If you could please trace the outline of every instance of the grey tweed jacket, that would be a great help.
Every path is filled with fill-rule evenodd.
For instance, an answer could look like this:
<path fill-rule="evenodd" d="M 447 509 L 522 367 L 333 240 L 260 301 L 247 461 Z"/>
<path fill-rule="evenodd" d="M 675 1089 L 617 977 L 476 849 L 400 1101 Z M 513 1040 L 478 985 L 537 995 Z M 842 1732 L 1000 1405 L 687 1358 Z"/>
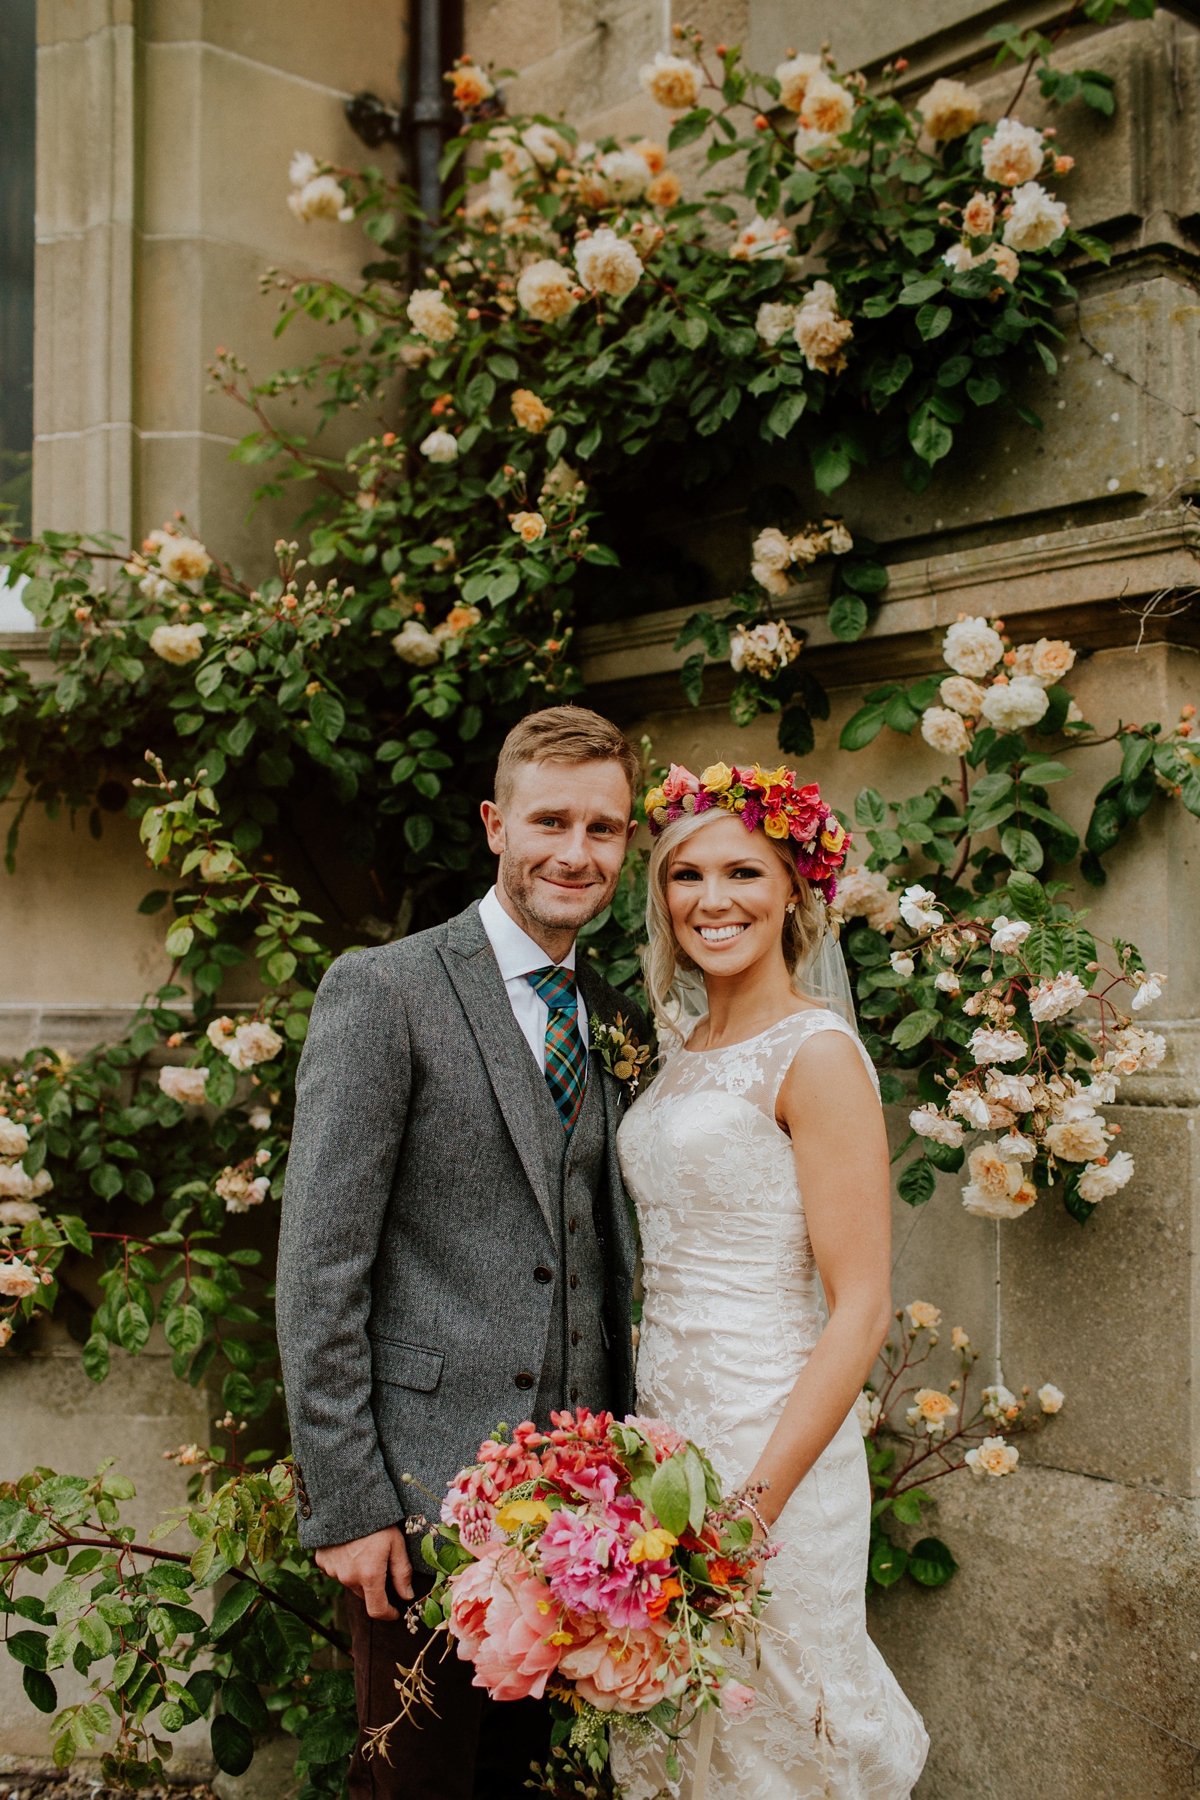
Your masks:
<path fill-rule="evenodd" d="M 525 1418 L 546 1350 L 552 1291 L 532 1270 L 554 1263 L 563 1149 L 541 1074 L 517 1023 L 476 905 L 446 924 L 390 945 L 348 953 L 334 963 L 321 983 L 299 1072 L 296 1119 L 283 1208 L 277 1279 L 279 1338 L 296 1467 L 301 1541 L 313 1548 L 346 1542 L 428 1510 L 498 1421 Z M 637 1239 L 620 1176 L 614 1139 L 627 1096 L 593 1049 L 588 1080 L 602 1082 L 606 1131 L 605 1169 L 594 1211 L 604 1253 L 613 1399 L 621 1412 L 634 1406 L 630 1318 Z M 610 1021 L 618 1010 L 642 1026 L 629 1004 L 580 961 L 578 984 L 590 1014 Z"/>

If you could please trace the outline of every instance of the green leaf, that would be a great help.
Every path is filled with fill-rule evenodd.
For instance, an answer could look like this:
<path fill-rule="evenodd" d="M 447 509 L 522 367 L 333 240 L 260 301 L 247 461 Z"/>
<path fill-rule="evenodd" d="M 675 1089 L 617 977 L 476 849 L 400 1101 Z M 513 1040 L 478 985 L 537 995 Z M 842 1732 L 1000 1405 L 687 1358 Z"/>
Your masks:
<path fill-rule="evenodd" d="M 213 1719 L 210 1731 L 210 1740 L 214 1759 L 221 1770 L 232 1776 L 241 1776 L 253 1761 L 254 1745 L 250 1733 L 244 1725 L 229 1714 L 222 1712 Z"/>
<path fill-rule="evenodd" d="M 903 1524 L 918 1525 L 921 1521 L 922 1504 L 931 1497 L 920 1489 L 912 1489 L 895 1496 L 892 1502 L 892 1511 L 897 1520 Z"/>
<path fill-rule="evenodd" d="M 26 1695 L 35 1707 L 42 1712 L 48 1714 L 57 1710 L 58 1700 L 55 1684 L 45 1672 L 26 1664 L 22 1673 L 22 1682 Z"/>
<path fill-rule="evenodd" d="M 918 310 L 916 317 L 917 329 L 924 340 L 931 341 L 943 335 L 951 323 L 953 316 L 952 308 L 944 305 L 936 306 L 927 303 Z"/>
<path fill-rule="evenodd" d="M 885 1105 L 901 1105 L 907 1101 L 907 1092 L 903 1082 L 892 1072 L 884 1070 L 878 1073 L 881 1103 Z"/>
<path fill-rule="evenodd" d="M 933 1194 L 936 1178 L 933 1164 L 923 1156 L 904 1167 L 897 1181 L 897 1190 L 901 1198 L 914 1207 L 926 1203 Z"/>
<path fill-rule="evenodd" d="M 841 436 L 836 436 L 819 445 L 811 446 L 809 453 L 814 482 L 818 490 L 823 494 L 831 493 L 848 479 L 851 471 L 851 457 Z"/>
<path fill-rule="evenodd" d="M 313 723 L 326 739 L 331 742 L 336 741 L 345 725 L 345 710 L 340 700 L 323 688 L 310 697 L 309 710 Z"/>
<path fill-rule="evenodd" d="M 905 1016 L 893 1030 L 889 1041 L 899 1049 L 908 1050 L 924 1040 L 941 1022 L 941 1013 L 931 1009 L 919 1008 Z"/>
<path fill-rule="evenodd" d="M 889 1588 L 902 1578 L 909 1560 L 903 1547 L 894 1544 L 884 1536 L 876 1540 L 870 1555 L 869 1570 L 871 1577 L 882 1587 Z"/>
<path fill-rule="evenodd" d="M 691 351 L 699 350 L 708 335 L 708 323 L 702 318 L 693 315 L 682 319 L 675 319 L 671 328 L 673 336 L 682 347 Z"/>
<path fill-rule="evenodd" d="M 885 708 L 881 705 L 868 705 L 853 714 L 844 727 L 839 740 L 839 747 L 844 750 L 854 751 L 864 748 L 872 742 L 885 723 Z"/>
<path fill-rule="evenodd" d="M 703 135 L 710 121 L 711 114 L 708 108 L 699 108 L 693 110 L 677 121 L 671 130 L 668 141 L 668 149 L 672 151 L 690 144 Z"/>
<path fill-rule="evenodd" d="M 94 1332 L 88 1339 L 84 1347 L 81 1358 L 85 1374 L 95 1382 L 104 1381 L 109 1371 L 109 1346 L 105 1336 Z"/>
<path fill-rule="evenodd" d="M 953 444 L 953 434 L 949 427 L 936 416 L 926 402 L 915 411 L 910 422 L 908 436 L 914 450 L 919 457 L 928 464 L 932 465 L 947 455 Z"/>
<path fill-rule="evenodd" d="M 41 1671 L 45 1669 L 48 1640 L 47 1633 L 24 1630 L 10 1635 L 4 1642 L 9 1655 L 27 1668 Z"/>
<path fill-rule="evenodd" d="M 927 1587 L 941 1586 L 954 1575 L 958 1567 L 947 1545 L 939 1538 L 927 1537 L 918 1541 L 909 1552 L 908 1571 L 918 1582 Z"/>
<path fill-rule="evenodd" d="M 133 1302 L 128 1302 L 119 1309 L 117 1323 L 118 1338 L 122 1347 L 131 1354 L 139 1354 L 149 1337 L 150 1322 L 141 1306 Z"/>
<path fill-rule="evenodd" d="M 856 797 L 854 805 L 855 823 L 862 827 L 883 826 L 887 816 L 887 806 L 881 794 L 873 788 L 863 788 Z"/>
<path fill-rule="evenodd" d="M 259 1588 L 255 1582 L 247 1580 L 238 1580 L 223 1597 L 215 1610 L 210 1628 L 210 1636 L 215 1641 L 224 1635 L 249 1609 L 259 1596 Z"/>
<path fill-rule="evenodd" d="M 357 1737 L 357 1727 L 352 1717 L 324 1714 L 313 1719 L 303 1728 L 300 1738 L 300 1757 L 310 1766 L 337 1762 L 353 1751 Z"/>
<path fill-rule="evenodd" d="M 1000 836 L 1001 849 L 1016 870 L 1035 871 L 1043 865 L 1044 857 L 1042 845 L 1032 833 L 1012 827 L 1002 832 Z"/>
<path fill-rule="evenodd" d="M 868 608 L 859 596 L 850 592 L 842 592 L 837 595 L 831 604 L 828 613 L 829 628 L 840 641 L 855 642 L 863 633 L 869 620 Z"/>
<path fill-rule="evenodd" d="M 1016 872 L 1009 876 L 1006 886 L 1012 904 L 1020 917 L 1031 920 L 1043 918 L 1048 910 L 1049 902 L 1042 884 L 1030 872 Z"/>
<path fill-rule="evenodd" d="M 203 1340 L 204 1330 L 203 1318 L 198 1308 L 189 1304 L 175 1306 L 169 1310 L 163 1322 L 164 1336 L 172 1349 L 188 1356 L 197 1349 Z"/>
<path fill-rule="evenodd" d="M 404 825 L 404 836 L 411 850 L 418 854 L 426 849 L 433 839 L 434 833 L 433 820 L 424 814 L 410 814 L 406 819 Z"/>
<path fill-rule="evenodd" d="M 690 1487 L 683 1458 L 677 1453 L 657 1468 L 651 1485 L 650 1504 L 653 1512 L 664 1529 L 678 1537 L 687 1529 L 691 1507 Z"/>
<path fill-rule="evenodd" d="M 112 1647 L 112 1635 L 109 1627 L 97 1613 L 85 1613 L 79 1619 L 76 1625 L 80 1638 L 95 1659 L 100 1659 L 110 1654 Z"/>
<path fill-rule="evenodd" d="M 82 1219 L 77 1214 L 65 1213 L 58 1215 L 58 1222 L 69 1243 L 84 1255 L 91 1255 L 93 1251 L 93 1241 Z"/>
<path fill-rule="evenodd" d="M 925 1140 L 925 1157 L 938 1170 L 948 1173 L 957 1173 L 962 1167 L 965 1157 L 965 1151 L 960 1147 L 956 1148 L 938 1143 L 934 1140 Z"/>
<path fill-rule="evenodd" d="M 805 410 L 807 398 L 803 390 L 792 389 L 787 391 L 777 399 L 768 416 L 766 423 L 768 429 L 776 438 L 786 438 Z"/>

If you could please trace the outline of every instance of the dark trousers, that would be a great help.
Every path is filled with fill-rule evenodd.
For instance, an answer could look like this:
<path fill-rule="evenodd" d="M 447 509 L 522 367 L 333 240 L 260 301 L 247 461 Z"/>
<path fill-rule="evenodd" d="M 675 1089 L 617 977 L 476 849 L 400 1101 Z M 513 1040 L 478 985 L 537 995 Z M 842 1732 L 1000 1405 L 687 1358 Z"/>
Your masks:
<path fill-rule="evenodd" d="M 530 1764 L 547 1760 L 551 1720 L 547 1703 L 530 1700 L 498 1703 L 472 1684 L 473 1665 L 458 1658 L 453 1641 L 443 1658 L 444 1633 L 424 1664 L 433 1690 L 433 1707 L 394 1727 L 388 1743 L 389 1761 L 363 1755 L 361 1732 L 394 1719 L 401 1704 L 395 1685 L 398 1664 L 408 1668 L 432 1635 L 423 1627 L 411 1635 L 402 1617 L 394 1621 L 371 1620 L 360 1598 L 347 1591 L 344 1596 L 351 1631 L 360 1739 L 348 1772 L 350 1800 L 530 1800 Z"/>

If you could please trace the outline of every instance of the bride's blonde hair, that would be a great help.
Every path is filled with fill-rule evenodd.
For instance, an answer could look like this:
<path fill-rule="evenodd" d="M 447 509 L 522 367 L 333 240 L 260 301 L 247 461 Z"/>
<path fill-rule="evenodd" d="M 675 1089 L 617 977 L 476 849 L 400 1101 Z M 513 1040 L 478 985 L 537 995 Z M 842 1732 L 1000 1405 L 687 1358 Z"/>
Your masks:
<path fill-rule="evenodd" d="M 645 983 L 654 1021 L 660 1032 L 677 1035 L 683 1005 L 675 992 L 681 975 L 698 975 L 697 965 L 680 947 L 674 933 L 667 901 L 667 876 L 672 852 L 711 821 L 731 815 L 715 808 L 700 814 L 690 813 L 662 827 L 655 838 L 649 861 L 647 903 L 648 944 L 644 956 Z M 825 903 L 820 893 L 796 871 L 794 856 L 787 840 L 778 840 L 756 833 L 775 853 L 793 880 L 795 911 L 784 915 L 781 946 L 793 989 L 800 994 L 799 973 L 818 944 L 825 927 Z"/>

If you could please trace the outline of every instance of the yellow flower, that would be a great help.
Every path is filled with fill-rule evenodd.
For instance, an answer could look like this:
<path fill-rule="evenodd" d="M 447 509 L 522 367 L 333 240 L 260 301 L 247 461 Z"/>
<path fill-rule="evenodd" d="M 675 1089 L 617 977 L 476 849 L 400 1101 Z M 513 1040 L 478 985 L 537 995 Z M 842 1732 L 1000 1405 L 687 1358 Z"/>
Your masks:
<path fill-rule="evenodd" d="M 776 839 L 782 839 L 787 837 L 789 833 L 789 823 L 785 814 L 779 812 L 772 815 L 768 815 L 764 821 L 764 831 L 770 837 Z"/>
<path fill-rule="evenodd" d="M 646 795 L 645 802 L 645 808 L 648 815 L 653 813 L 659 808 L 665 806 L 665 794 L 662 786 L 657 786 Z"/>
<path fill-rule="evenodd" d="M 766 771 L 756 764 L 755 770 L 756 777 L 763 789 L 767 789 L 786 785 L 789 774 L 787 767 L 782 765 L 774 771 Z"/>
<path fill-rule="evenodd" d="M 832 819 L 820 836 L 821 847 L 832 854 L 840 851 L 846 842 L 847 834 L 844 827 L 836 819 Z"/>
<path fill-rule="evenodd" d="M 633 1542 L 629 1552 L 630 1561 L 635 1563 L 645 1560 L 663 1560 L 678 1542 L 677 1538 L 662 1527 L 655 1527 Z"/>
<path fill-rule="evenodd" d="M 700 777 L 701 786 L 706 791 L 713 794 L 724 793 L 731 785 L 733 778 L 733 772 L 724 762 L 717 762 L 705 768 Z"/>
<path fill-rule="evenodd" d="M 503 1532 L 513 1532 L 521 1526 L 538 1522 L 548 1523 L 553 1515 L 549 1506 L 543 1500 L 526 1499 L 508 1502 L 497 1510 L 496 1524 Z"/>

